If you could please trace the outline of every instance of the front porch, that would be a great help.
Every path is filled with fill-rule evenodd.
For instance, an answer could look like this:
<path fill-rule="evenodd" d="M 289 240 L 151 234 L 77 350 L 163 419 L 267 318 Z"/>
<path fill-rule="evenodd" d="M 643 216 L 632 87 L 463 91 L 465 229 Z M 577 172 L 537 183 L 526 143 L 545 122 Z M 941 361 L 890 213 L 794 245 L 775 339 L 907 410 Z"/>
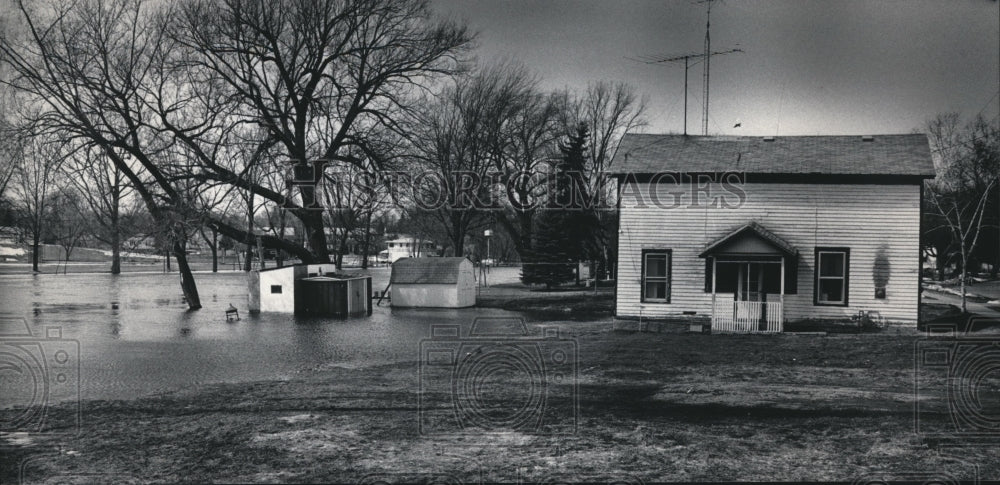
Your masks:
<path fill-rule="evenodd" d="M 784 240 L 755 222 L 751 222 L 729 233 L 707 246 L 699 256 L 706 259 L 706 290 L 711 292 L 712 298 L 711 328 L 713 333 L 781 333 L 784 326 L 784 297 L 789 287 L 786 283 L 795 280 L 798 256 L 798 251 Z"/>

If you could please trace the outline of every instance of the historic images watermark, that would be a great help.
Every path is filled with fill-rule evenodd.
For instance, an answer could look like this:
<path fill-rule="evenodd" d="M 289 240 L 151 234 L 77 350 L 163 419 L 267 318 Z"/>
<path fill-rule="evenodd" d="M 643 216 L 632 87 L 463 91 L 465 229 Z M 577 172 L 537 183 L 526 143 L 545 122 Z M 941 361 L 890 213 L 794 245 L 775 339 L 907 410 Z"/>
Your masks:
<path fill-rule="evenodd" d="M 627 199 L 631 207 L 672 209 L 701 207 L 731 209 L 741 208 L 747 199 L 746 176 L 741 172 L 687 173 L 679 172 L 663 172 L 651 174 L 621 174 L 606 172 L 587 174 L 576 172 L 526 171 L 510 173 L 493 172 L 453 171 L 446 174 L 439 171 L 363 171 L 338 168 L 343 166 L 319 162 L 289 164 L 284 206 L 312 210 L 323 210 L 341 203 L 336 197 L 324 201 L 321 192 L 330 185 L 338 187 L 338 191 L 359 194 L 385 194 L 384 199 L 394 206 L 431 211 L 444 209 L 453 210 L 571 210 L 614 211 L 618 209 L 618 200 Z"/>
<path fill-rule="evenodd" d="M 41 433 L 74 434 L 79 431 L 80 417 L 80 346 L 77 340 L 63 338 L 61 327 L 46 327 L 42 336 L 33 335 L 27 322 L 23 317 L 0 316 L 0 408 L 0 433 Z M 69 403 L 65 408 L 68 412 L 55 417 L 50 416 L 50 405 L 57 402 Z"/>
<path fill-rule="evenodd" d="M 915 347 L 914 398 L 914 430 L 925 439 L 956 446 L 995 445 L 1000 443 L 1000 353 L 1000 335 L 975 332 L 979 328 L 1000 327 L 1000 320 L 993 318 L 972 317 L 967 320 L 964 327 L 929 328 L 928 337 L 917 342 Z"/>
<path fill-rule="evenodd" d="M 423 435 L 456 435 L 514 431 L 529 434 L 556 435 L 571 435 L 577 432 L 579 414 L 577 341 L 561 336 L 555 328 L 544 327 L 540 336 L 529 336 L 524 320 L 517 318 L 476 318 L 467 336 L 462 336 L 461 325 L 433 325 L 431 337 L 421 340 L 419 347 L 419 432 Z"/>

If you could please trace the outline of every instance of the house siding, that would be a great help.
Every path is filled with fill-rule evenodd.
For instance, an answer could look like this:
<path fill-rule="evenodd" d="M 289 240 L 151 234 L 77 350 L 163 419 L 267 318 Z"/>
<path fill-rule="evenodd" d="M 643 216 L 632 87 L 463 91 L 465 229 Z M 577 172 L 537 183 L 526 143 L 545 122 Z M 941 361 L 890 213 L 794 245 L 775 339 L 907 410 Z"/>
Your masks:
<path fill-rule="evenodd" d="M 620 202 L 618 280 L 616 315 L 624 317 L 668 317 L 690 312 L 705 316 L 711 315 L 712 294 L 705 291 L 705 260 L 698 256 L 706 245 L 753 219 L 794 246 L 799 250 L 797 294 L 784 296 L 784 316 L 786 321 L 809 319 L 846 319 L 860 310 L 877 310 L 889 321 L 915 323 L 918 317 L 920 216 L 920 185 L 774 184 L 745 184 L 746 200 L 739 208 L 710 207 L 703 201 L 700 206 L 685 205 L 677 208 L 657 208 L 649 204 L 650 184 L 637 184 L 638 190 L 623 191 Z M 849 306 L 814 306 L 815 252 L 816 247 L 850 247 L 849 276 Z M 641 255 L 643 249 L 670 249 L 672 253 L 670 303 L 641 303 Z M 884 247 L 889 263 L 889 275 L 885 299 L 876 299 L 873 272 L 879 247 Z M 661 201 L 671 201 L 669 190 L 677 191 L 677 186 L 659 185 L 656 190 Z M 729 202 L 735 197 L 716 184 L 708 188 L 710 194 L 724 193 Z M 648 207 L 637 207 L 638 196 L 644 197 Z M 732 298 L 732 294 L 719 294 L 718 298 Z M 777 295 L 769 295 L 769 301 L 777 301 Z"/>

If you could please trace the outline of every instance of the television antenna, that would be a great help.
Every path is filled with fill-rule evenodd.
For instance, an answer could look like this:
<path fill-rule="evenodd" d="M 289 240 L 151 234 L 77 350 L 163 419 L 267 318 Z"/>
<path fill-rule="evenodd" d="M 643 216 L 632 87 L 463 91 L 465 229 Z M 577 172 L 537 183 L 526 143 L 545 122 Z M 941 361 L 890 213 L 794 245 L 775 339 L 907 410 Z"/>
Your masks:
<path fill-rule="evenodd" d="M 696 3 L 707 3 L 707 17 L 703 52 L 672 56 L 641 56 L 629 59 L 648 64 L 678 63 L 683 61 L 685 69 L 684 120 L 684 134 L 687 135 L 688 87 L 688 68 L 704 60 L 705 64 L 703 71 L 703 98 L 702 131 L 703 136 L 708 134 L 708 126 L 710 79 L 710 60 L 713 56 L 745 52 L 739 48 L 716 51 L 711 51 L 710 24 L 711 7 L 714 0 L 702 0 Z M 693 58 L 698 60 L 692 63 Z"/>
<path fill-rule="evenodd" d="M 647 64 L 653 64 L 676 63 L 683 61 L 685 74 L 684 79 L 684 135 L 688 134 L 687 126 L 688 98 L 688 94 L 689 78 L 688 74 L 689 68 L 712 56 L 745 52 L 741 49 L 735 48 L 726 50 L 709 52 L 707 57 L 705 53 L 694 53 L 672 56 L 641 56 L 630 59 Z M 704 118 L 703 129 L 703 134 L 707 135 L 707 102 L 703 114 Z M 708 97 L 708 84 L 703 87 L 705 89 L 704 94 L 706 101 Z M 706 72 L 708 67 L 706 63 Z"/>

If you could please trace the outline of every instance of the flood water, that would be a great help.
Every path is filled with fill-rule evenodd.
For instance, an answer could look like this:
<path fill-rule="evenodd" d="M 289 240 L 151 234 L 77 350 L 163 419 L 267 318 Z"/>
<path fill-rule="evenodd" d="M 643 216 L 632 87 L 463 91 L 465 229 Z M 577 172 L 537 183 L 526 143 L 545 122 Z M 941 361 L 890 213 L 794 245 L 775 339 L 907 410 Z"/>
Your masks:
<path fill-rule="evenodd" d="M 431 324 L 456 323 L 469 326 L 476 316 L 517 316 L 511 312 L 492 309 L 391 309 L 386 306 L 375 307 L 373 316 L 346 320 L 297 318 L 291 315 L 267 313 L 248 316 L 246 274 L 236 273 L 196 273 L 196 278 L 204 307 L 199 311 L 187 311 L 181 296 L 178 273 L 33 275 L 0 275 L 0 346 L 10 343 L 12 333 L 30 332 L 51 366 L 58 367 L 50 355 L 62 348 L 73 354 L 76 341 L 79 345 L 79 389 L 61 395 L 54 393 L 49 400 L 73 399 L 78 392 L 80 399 L 124 399 L 158 392 L 179 390 L 206 383 L 235 382 L 289 378 L 302 371 L 338 365 L 357 366 L 418 359 L 419 340 L 429 336 Z M 387 267 L 370 270 L 376 292 L 385 287 L 389 276 Z M 227 322 L 223 312 L 231 304 L 239 308 L 242 321 Z M 19 404 L 17 395 L 0 397 L 0 407 Z M 62 365 L 73 367 L 75 355 Z M 68 342 L 55 342 L 59 336 Z M 71 389 L 75 378 L 70 374 Z"/>

